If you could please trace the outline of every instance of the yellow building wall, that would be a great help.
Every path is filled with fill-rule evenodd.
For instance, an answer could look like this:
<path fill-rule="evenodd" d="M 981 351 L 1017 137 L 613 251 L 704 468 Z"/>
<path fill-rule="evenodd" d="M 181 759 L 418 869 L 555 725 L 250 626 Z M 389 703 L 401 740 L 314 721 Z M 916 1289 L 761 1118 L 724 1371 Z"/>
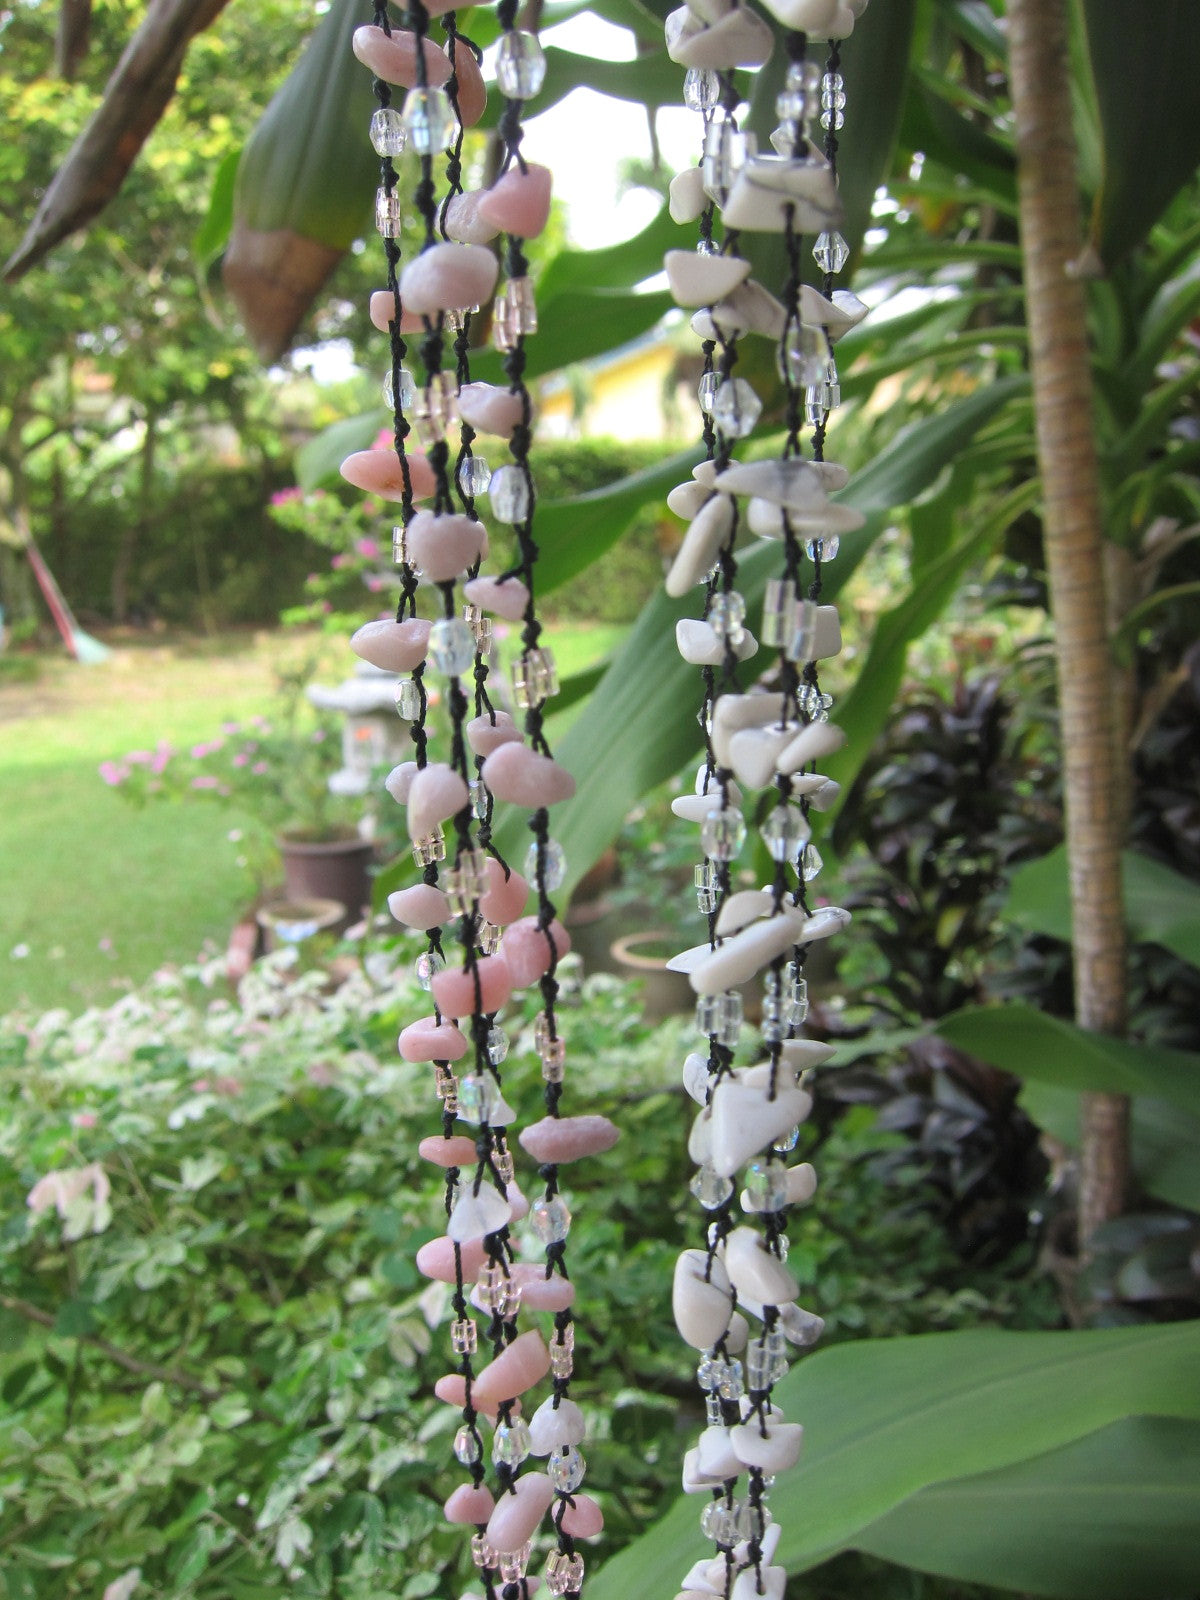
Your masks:
<path fill-rule="evenodd" d="M 656 440 L 668 437 L 669 430 L 663 407 L 664 389 L 677 356 L 671 346 L 665 342 L 633 350 L 629 355 L 586 371 L 587 399 L 581 424 L 575 419 L 571 386 L 560 377 L 553 379 L 539 400 L 539 434 L 545 438 L 608 437 L 625 441 Z"/>

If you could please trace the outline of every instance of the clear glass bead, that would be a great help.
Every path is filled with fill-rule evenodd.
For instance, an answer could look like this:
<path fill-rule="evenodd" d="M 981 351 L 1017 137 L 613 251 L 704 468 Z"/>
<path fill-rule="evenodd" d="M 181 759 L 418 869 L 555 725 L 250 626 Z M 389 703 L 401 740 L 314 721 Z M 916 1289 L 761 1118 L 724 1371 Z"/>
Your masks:
<path fill-rule="evenodd" d="M 559 1243 L 565 1240 L 569 1233 L 572 1218 L 569 1209 L 561 1197 L 557 1195 L 549 1198 L 543 1197 L 535 1202 L 530 1210 L 530 1221 L 534 1231 L 543 1244 Z"/>
<path fill-rule="evenodd" d="M 492 335 L 495 348 L 503 353 L 515 349 L 520 338 L 538 332 L 538 315 L 532 283 L 528 277 L 517 277 L 509 280 L 494 302 Z"/>
<path fill-rule="evenodd" d="M 800 863 L 801 875 L 805 883 L 814 881 L 822 870 L 824 863 L 817 847 L 810 841 L 805 847 L 802 853 Z"/>
<path fill-rule="evenodd" d="M 773 1212 L 783 1209 L 787 1203 L 787 1169 L 782 1163 L 756 1160 L 745 1171 L 745 1188 L 757 1210 Z"/>
<path fill-rule="evenodd" d="M 761 402 L 752 387 L 744 378 L 724 379 L 717 390 L 712 403 L 711 414 L 714 422 L 721 431 L 731 438 L 746 438 L 753 430 L 762 411 Z"/>
<path fill-rule="evenodd" d="M 493 514 L 499 521 L 510 524 L 517 524 L 527 519 L 532 512 L 533 498 L 526 470 L 516 465 L 510 464 L 499 467 L 492 475 L 488 488 L 489 501 Z"/>
<path fill-rule="evenodd" d="M 444 837 L 440 828 L 433 833 L 413 842 L 412 851 L 416 864 L 423 868 L 443 860 L 447 857 Z"/>
<path fill-rule="evenodd" d="M 811 835 L 811 829 L 801 811 L 790 805 L 776 805 L 767 815 L 760 828 L 760 834 L 773 860 L 783 863 L 793 862 L 797 859 L 800 849 Z"/>
<path fill-rule="evenodd" d="M 695 1020 L 697 1029 L 703 1034 L 716 1038 L 717 1042 L 731 1049 L 737 1044 L 744 1018 L 744 1009 L 741 995 L 735 990 L 698 998 L 696 1003 Z"/>
<path fill-rule="evenodd" d="M 809 598 L 797 603 L 794 611 L 792 627 L 784 642 L 784 652 L 788 659 L 794 662 L 806 662 L 811 659 L 815 644 L 818 615 L 816 603 Z"/>
<path fill-rule="evenodd" d="M 390 195 L 385 188 L 380 187 L 376 194 L 375 224 L 378 231 L 383 238 L 395 239 L 400 236 L 402 229 L 402 203 L 400 194 L 394 190 Z"/>
<path fill-rule="evenodd" d="M 796 1125 L 773 1143 L 771 1148 L 778 1153 L 787 1154 L 794 1150 L 799 1142 L 800 1134 L 800 1126 Z"/>
<path fill-rule="evenodd" d="M 493 621 L 478 607 L 468 604 L 463 607 L 463 620 L 470 629 L 475 643 L 476 654 L 485 657 L 491 653 L 494 640 L 494 632 Z"/>
<path fill-rule="evenodd" d="M 823 386 L 806 390 L 805 418 L 807 423 L 811 428 L 815 429 L 821 426 L 826 422 L 828 415 L 828 409 L 823 402 Z"/>
<path fill-rule="evenodd" d="M 770 1362 L 769 1375 L 770 1384 L 774 1385 L 782 1381 L 787 1375 L 790 1368 L 790 1363 L 786 1354 L 772 1354 Z"/>
<path fill-rule="evenodd" d="M 793 580 L 772 578 L 767 581 L 764 597 L 761 630 L 761 639 L 764 644 L 779 647 L 785 643 L 791 631 L 796 610 L 796 588 Z"/>
<path fill-rule="evenodd" d="M 558 1379 L 569 1379 L 573 1373 L 573 1330 L 569 1329 L 565 1330 L 569 1338 L 558 1337 L 550 1342 L 549 1351 L 552 1375 Z"/>
<path fill-rule="evenodd" d="M 460 618 L 439 618 L 431 626 L 428 644 L 428 659 L 432 668 L 441 675 L 455 677 L 472 670 L 475 662 L 476 643 L 474 635 L 467 623 Z"/>
<path fill-rule="evenodd" d="M 586 1461 L 577 1447 L 568 1444 L 560 1446 L 550 1453 L 547 1468 L 547 1472 L 556 1491 L 560 1493 L 571 1494 L 583 1483 L 586 1472 Z"/>
<path fill-rule="evenodd" d="M 701 825 L 701 844 L 706 856 L 717 861 L 731 861 L 737 857 L 746 839 L 746 824 L 743 814 L 736 806 L 716 807 L 704 819 Z"/>
<path fill-rule="evenodd" d="M 417 88 L 409 89 L 405 99 L 402 114 L 410 148 L 418 155 L 437 155 L 453 143 L 457 130 L 457 120 L 447 92 L 441 87 Z"/>
<path fill-rule="evenodd" d="M 478 1331 L 476 1323 L 471 1318 L 463 1318 L 452 1322 L 450 1330 L 452 1349 L 458 1354 L 474 1354 L 478 1346 Z"/>
<path fill-rule="evenodd" d="M 709 915 L 717 909 L 719 901 L 720 885 L 718 870 L 713 862 L 705 861 L 694 868 L 694 878 L 698 909 L 703 915 Z"/>
<path fill-rule="evenodd" d="M 843 106 L 835 106 L 823 104 L 820 117 L 821 126 L 827 130 L 840 131 L 845 125 L 844 102 L 843 96 Z"/>
<path fill-rule="evenodd" d="M 465 457 L 458 469 L 458 484 L 461 492 L 466 498 L 470 499 L 487 492 L 492 474 L 490 467 L 484 456 L 470 455 Z"/>
<path fill-rule="evenodd" d="M 409 565 L 409 555 L 407 543 L 407 530 L 401 525 L 394 525 L 392 531 L 392 560 L 397 565 Z"/>
<path fill-rule="evenodd" d="M 827 562 L 835 558 L 840 551 L 840 535 L 827 533 L 818 538 L 811 539 L 805 542 L 805 553 L 812 559 Z"/>
<path fill-rule="evenodd" d="M 453 1072 L 449 1065 L 434 1063 L 435 1091 L 438 1098 L 443 1099 L 457 1096 L 457 1081 Z"/>
<path fill-rule="evenodd" d="M 476 1532 L 471 1539 L 471 1553 L 473 1562 L 477 1567 L 495 1569 L 498 1559 L 497 1552 L 488 1544 L 485 1535 Z"/>
<path fill-rule="evenodd" d="M 369 130 L 370 141 L 376 153 L 382 156 L 395 156 L 403 153 L 407 143 L 407 133 L 401 113 L 392 106 L 376 109 L 371 118 Z"/>
<path fill-rule="evenodd" d="M 797 142 L 797 132 L 796 123 L 786 122 L 776 127 L 771 133 L 769 137 L 770 142 L 776 153 L 790 160 L 794 155 Z"/>
<path fill-rule="evenodd" d="M 757 141 L 753 134 L 740 132 L 731 121 L 724 120 L 708 123 L 705 135 L 702 169 L 702 177 L 705 193 L 719 204 L 724 204 L 738 172 L 749 157 L 756 153 Z"/>
<path fill-rule="evenodd" d="M 531 1447 L 529 1430 L 526 1423 L 519 1418 L 508 1422 L 498 1421 L 492 1441 L 492 1460 L 498 1465 L 517 1466 L 529 1456 Z"/>
<path fill-rule="evenodd" d="M 841 72 L 826 72 L 821 78 L 820 85 L 821 97 L 823 101 L 827 101 L 832 104 L 845 104 L 844 86 L 844 80 Z"/>
<path fill-rule="evenodd" d="M 713 109 L 719 101 L 721 88 L 719 75 L 714 71 L 705 69 L 691 68 L 686 72 L 683 87 L 683 100 L 686 108 L 700 113 Z"/>
<path fill-rule="evenodd" d="M 566 1048 L 565 1041 L 561 1037 L 552 1041 L 548 1041 L 545 1047 L 540 1053 L 541 1068 L 544 1081 L 552 1083 L 561 1083 L 564 1077 Z"/>
<path fill-rule="evenodd" d="M 515 702 L 520 709 L 528 709 L 540 705 L 558 692 L 559 684 L 556 661 L 552 651 L 544 646 L 525 651 L 513 664 L 511 672 Z"/>
<path fill-rule="evenodd" d="M 543 849 L 536 841 L 528 847 L 524 864 L 524 876 L 530 884 L 536 885 L 539 880 L 539 866 L 541 870 L 541 881 L 548 892 L 553 892 L 561 888 L 566 879 L 567 857 L 560 843 L 548 838 Z"/>
<path fill-rule="evenodd" d="M 507 1057 L 509 1050 L 509 1040 L 506 1031 L 498 1026 L 492 1026 L 487 1035 L 487 1051 L 489 1062 L 494 1066 L 500 1066 Z"/>
<path fill-rule="evenodd" d="M 718 1383 L 718 1392 L 723 1400 L 736 1401 L 741 1399 L 744 1392 L 744 1371 L 742 1361 L 736 1358 L 727 1358 Z"/>
<path fill-rule="evenodd" d="M 576 1593 L 581 1589 L 584 1579 L 584 1558 L 577 1552 L 570 1555 L 560 1549 L 549 1556 L 545 1570 L 546 1585 L 550 1593 L 559 1596 Z"/>
<path fill-rule="evenodd" d="M 763 996 L 759 1028 L 762 1039 L 768 1044 L 779 1041 L 787 1037 L 788 1030 L 783 1021 L 780 997 L 775 993 L 769 992 Z"/>
<path fill-rule="evenodd" d="M 746 1350 L 746 1371 L 748 1387 L 751 1392 L 760 1392 L 770 1387 L 772 1360 L 770 1353 L 760 1340 L 756 1339 L 751 1341 Z"/>
<path fill-rule="evenodd" d="M 500 1101 L 500 1092 L 490 1075 L 471 1072 L 462 1076 L 459 1081 L 458 1090 L 460 1105 L 460 1115 L 467 1121 L 483 1124 L 489 1122 Z"/>
<path fill-rule="evenodd" d="M 811 59 L 789 63 L 785 83 L 787 89 L 817 98 L 820 96 L 823 74 L 819 64 Z"/>
<path fill-rule="evenodd" d="M 717 1173 L 711 1164 L 706 1162 L 698 1171 L 689 1185 L 690 1191 L 704 1209 L 715 1210 L 721 1207 L 733 1193 L 733 1184 L 730 1179 Z"/>
<path fill-rule="evenodd" d="M 454 1437 L 453 1451 L 456 1458 L 463 1466 L 470 1466 L 480 1461 L 482 1457 L 482 1451 L 480 1439 L 474 1429 L 464 1425 L 458 1429 Z"/>
<path fill-rule="evenodd" d="M 404 676 L 397 679 L 395 690 L 395 703 L 398 714 L 405 720 L 416 721 L 422 713 L 422 697 L 420 685 L 412 677 Z"/>
<path fill-rule="evenodd" d="M 474 936 L 475 947 L 481 955 L 494 955 L 499 947 L 503 930 L 487 921 L 482 915 L 475 919 Z"/>
<path fill-rule="evenodd" d="M 719 1426 L 724 1424 L 724 1414 L 722 1402 L 716 1392 L 706 1396 L 705 1406 L 707 1423 L 711 1426 Z"/>
<path fill-rule="evenodd" d="M 457 915 L 467 915 L 487 888 L 486 856 L 483 851 L 477 849 L 461 850 L 454 865 L 442 875 L 440 885 L 446 894 L 452 911 Z"/>
<path fill-rule="evenodd" d="M 834 274 L 841 273 L 849 258 L 849 246 L 838 231 L 825 230 L 818 235 L 813 247 L 813 255 L 814 259 L 823 272 Z"/>
<path fill-rule="evenodd" d="M 490 803 L 490 797 L 485 784 L 481 779 L 474 779 L 469 782 L 468 786 L 471 808 L 475 819 L 482 822 L 488 820 Z"/>
<path fill-rule="evenodd" d="M 398 409 L 406 413 L 412 409 L 416 391 L 415 377 L 408 368 L 401 366 L 399 370 L 399 400 L 396 399 L 396 389 L 393 383 L 393 374 L 388 371 L 383 382 L 383 392 L 385 403 L 392 410 Z"/>
<path fill-rule="evenodd" d="M 519 1304 L 520 1290 L 503 1266 L 493 1263 L 487 1263 L 479 1271 L 474 1292 L 475 1298 L 483 1308 L 505 1316 Z"/>
<path fill-rule="evenodd" d="M 745 600 L 737 590 L 717 591 L 710 599 L 705 618 L 717 636 L 733 649 L 737 649 L 744 637 Z"/>
<path fill-rule="evenodd" d="M 722 1499 L 715 1499 L 708 1502 L 701 1513 L 700 1524 L 702 1532 L 718 1545 L 728 1546 L 736 1543 L 738 1538 L 735 1511 Z"/>
<path fill-rule="evenodd" d="M 706 415 L 711 413 L 714 399 L 720 387 L 722 381 L 719 373 L 715 370 L 703 374 L 698 385 L 697 394 L 700 409 Z"/>
<path fill-rule="evenodd" d="M 414 976 L 420 987 L 426 991 L 430 991 L 434 976 L 445 968 L 446 964 L 444 957 L 433 951 L 426 951 L 417 957 L 414 963 Z"/>
<path fill-rule="evenodd" d="M 785 382 L 796 388 L 812 386 L 823 382 L 829 354 L 828 342 L 823 329 L 792 321 L 788 324 L 778 351 L 778 364 L 780 375 Z"/>
<path fill-rule="evenodd" d="M 505 34 L 500 41 L 496 62 L 496 81 L 500 90 L 507 98 L 524 101 L 536 95 L 543 86 L 546 73 L 546 62 L 544 52 L 536 35 L 520 30 L 514 30 Z"/>
<path fill-rule="evenodd" d="M 444 440 L 448 431 L 458 418 L 458 404 L 456 383 L 452 375 L 444 371 L 431 374 L 426 387 L 416 389 L 411 407 L 411 414 L 421 440 L 427 445 Z"/>
<path fill-rule="evenodd" d="M 702 1391 L 708 1393 L 715 1393 L 717 1389 L 719 1380 L 718 1376 L 721 1358 L 706 1353 L 701 1359 L 697 1367 L 697 1382 Z"/>
<path fill-rule="evenodd" d="M 532 1542 L 528 1541 L 515 1551 L 498 1553 L 498 1563 L 500 1575 L 504 1584 L 520 1584 L 526 1576 L 529 1562 L 532 1555 Z"/>
<path fill-rule="evenodd" d="M 514 1159 L 510 1150 L 496 1150 L 493 1159 L 493 1163 L 500 1180 L 506 1185 L 513 1181 L 515 1173 Z"/>
<path fill-rule="evenodd" d="M 801 1026 L 807 1018 L 809 1007 L 807 980 L 802 977 L 795 977 L 785 984 L 782 997 L 784 1019 L 790 1027 L 795 1028 Z"/>

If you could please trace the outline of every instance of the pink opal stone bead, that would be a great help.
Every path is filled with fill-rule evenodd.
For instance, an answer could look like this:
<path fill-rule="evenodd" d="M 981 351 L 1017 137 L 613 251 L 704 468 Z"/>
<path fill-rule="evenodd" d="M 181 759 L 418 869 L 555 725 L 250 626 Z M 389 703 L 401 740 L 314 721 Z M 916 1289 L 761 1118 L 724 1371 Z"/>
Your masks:
<path fill-rule="evenodd" d="M 341 476 L 353 486 L 391 501 L 401 501 L 404 491 L 404 480 L 400 462 L 394 450 L 390 448 L 355 452 L 341 463 Z M 414 499 L 428 498 L 434 491 L 435 481 L 433 470 L 424 456 L 414 451 L 406 455 Z"/>
<path fill-rule="evenodd" d="M 497 799 L 532 808 L 547 806 L 569 799 L 576 793 L 575 778 L 551 757 L 543 755 L 524 745 L 510 744 L 497 750 L 485 761 L 482 774 L 485 784 Z"/>
<path fill-rule="evenodd" d="M 435 1396 L 458 1410 L 462 1410 L 466 1402 L 466 1379 L 460 1374 L 450 1374 L 438 1379 L 434 1385 Z M 473 1392 L 473 1402 L 480 1413 L 486 1417 L 488 1421 L 494 1424 L 496 1420 L 496 1406 L 479 1403 Z M 519 1405 L 513 1409 L 519 1411 Z"/>
<path fill-rule="evenodd" d="M 418 1249 L 415 1261 L 418 1270 L 422 1275 L 435 1281 L 453 1284 L 457 1282 L 454 1242 L 444 1235 L 429 1241 Z M 475 1277 L 487 1259 L 487 1254 L 482 1239 L 460 1245 L 462 1271 L 465 1278 Z"/>
<path fill-rule="evenodd" d="M 487 102 L 487 90 L 481 69 L 472 52 L 465 44 L 460 43 L 452 48 L 454 70 L 458 81 L 458 101 L 463 124 L 469 127 L 475 126 L 481 118 Z M 426 9 L 437 14 L 454 9 L 453 5 L 437 4 Z M 451 47 L 448 47 L 446 59 L 450 59 Z"/>
<path fill-rule="evenodd" d="M 562 1519 L 562 1530 L 573 1538 L 594 1538 L 603 1531 L 604 1523 L 603 1513 L 596 1501 L 589 1496 L 576 1493 L 573 1497 L 573 1505 L 569 1505 L 564 1512 Z"/>
<path fill-rule="evenodd" d="M 469 1040 L 453 1023 L 445 1022 L 438 1023 L 435 1017 L 429 1016 L 417 1020 L 405 1027 L 399 1037 L 399 1053 L 404 1060 L 415 1063 L 438 1061 L 451 1062 L 459 1060 L 466 1054 L 469 1047 Z"/>
<path fill-rule="evenodd" d="M 493 858 L 488 857 L 485 869 L 489 885 L 479 902 L 480 912 L 492 926 L 504 927 L 516 921 L 523 911 L 529 897 L 529 887 L 526 880 L 518 873 L 510 868 L 506 877 L 504 867 Z"/>
<path fill-rule="evenodd" d="M 411 618 L 402 622 L 380 619 L 364 624 L 351 637 L 350 648 L 360 658 L 384 671 L 399 673 L 411 672 L 425 660 L 431 623 L 425 619 Z"/>
<path fill-rule="evenodd" d="M 431 984 L 435 1003 L 444 1015 L 454 1017 L 470 1016 L 476 1009 L 476 983 L 474 975 L 468 969 L 448 968 L 436 974 Z M 488 1013 L 498 1011 L 511 996 L 513 982 L 507 963 L 501 955 L 481 957 L 477 964 L 478 980 L 481 999 L 479 1009 Z"/>
<path fill-rule="evenodd" d="M 396 31 L 389 35 L 375 25 L 363 25 L 351 36 L 354 55 L 377 76 L 388 83 L 412 89 L 417 83 L 417 56 L 415 36 L 409 32 Z M 455 64 L 458 76 L 458 101 L 464 124 L 473 127 L 481 116 L 486 103 L 486 90 L 481 72 L 470 51 L 463 47 L 456 51 Z M 442 87 L 451 76 L 451 60 L 428 38 L 423 49 L 427 81 L 431 86 Z M 430 12 L 448 9 L 435 3 Z"/>
<path fill-rule="evenodd" d="M 458 399 L 460 417 L 479 431 L 507 438 L 515 427 L 524 420 L 524 402 L 521 395 L 513 393 L 502 387 L 479 382 L 462 385 Z"/>
<path fill-rule="evenodd" d="M 370 320 L 377 330 L 385 334 L 390 331 L 394 318 L 395 298 L 391 290 L 378 290 L 372 292 L 369 302 L 369 312 Z M 400 329 L 402 334 L 419 333 L 424 331 L 425 320 L 402 305 Z"/>
<path fill-rule="evenodd" d="M 454 1490 L 444 1504 L 444 1513 L 446 1521 L 452 1524 L 471 1525 L 479 1526 L 487 1523 L 495 1507 L 494 1496 L 485 1486 L 476 1487 L 470 1484 L 463 1484 Z"/>
<path fill-rule="evenodd" d="M 404 890 L 394 892 L 388 896 L 389 911 L 395 920 L 407 927 L 418 930 L 425 930 L 439 926 L 449 920 L 451 915 L 447 896 L 433 885 L 420 884 Z"/>
<path fill-rule="evenodd" d="M 479 213 L 486 220 L 495 224 L 497 229 L 522 238 L 532 238 L 542 234 L 550 213 L 552 178 L 549 168 L 530 163 L 523 172 L 515 165 L 497 180 L 480 202 Z"/>
<path fill-rule="evenodd" d="M 475 1142 L 468 1137 L 457 1135 L 446 1138 L 439 1134 L 422 1139 L 418 1146 L 418 1153 L 424 1159 L 443 1168 L 474 1166 L 476 1159 Z"/>
<path fill-rule="evenodd" d="M 620 1137 L 619 1129 L 607 1118 L 598 1114 L 559 1118 L 547 1116 L 523 1130 L 519 1136 L 520 1145 L 539 1164 L 561 1164 L 599 1154 L 613 1147 Z"/>
<path fill-rule="evenodd" d="M 486 757 L 503 744 L 522 741 L 522 734 L 508 713 L 497 710 L 490 715 L 486 713 L 470 720 L 466 725 L 465 731 L 468 744 L 475 756 Z"/>
<path fill-rule="evenodd" d="M 532 1539 L 555 1498 L 555 1489 L 545 1473 L 527 1472 L 515 1480 L 510 1492 L 502 1493 L 487 1524 L 486 1537 L 488 1544 L 502 1554 L 518 1550 Z"/>
<path fill-rule="evenodd" d="M 549 930 L 539 929 L 536 917 L 524 918 L 508 927 L 501 940 L 500 954 L 506 963 L 513 987 L 522 988 L 534 983 L 548 972 L 552 964 L 551 942 L 555 960 L 562 959 L 571 949 L 570 935 L 557 919 L 553 920 Z"/>
<path fill-rule="evenodd" d="M 494 289 L 498 273 L 498 263 L 494 254 L 484 246 L 442 242 L 429 247 L 404 267 L 400 281 L 402 303 L 415 313 L 432 316 L 442 311 L 467 308 L 486 303 Z"/>
<path fill-rule="evenodd" d="M 456 242 L 474 244 L 487 244 L 494 238 L 499 230 L 499 226 L 482 215 L 480 202 L 484 199 L 486 191 L 468 191 L 451 198 L 446 205 L 444 214 L 446 231 L 450 238 Z"/>
<path fill-rule="evenodd" d="M 549 1353 L 541 1334 L 534 1329 L 521 1335 L 479 1373 L 473 1386 L 475 1401 L 481 1406 L 501 1403 L 519 1396 L 540 1382 L 550 1369 Z"/>
<path fill-rule="evenodd" d="M 522 1306 L 532 1310 L 558 1312 L 568 1309 L 574 1302 L 576 1290 L 573 1280 L 557 1275 L 547 1278 L 544 1267 L 539 1263 L 521 1263 L 511 1267 L 511 1278 L 522 1287 Z"/>
<path fill-rule="evenodd" d="M 410 836 L 414 841 L 429 837 L 443 823 L 465 808 L 469 802 L 469 789 L 462 776 L 445 763 L 430 763 L 418 772 L 412 783 L 407 804 L 407 823 Z"/>
<path fill-rule="evenodd" d="M 523 618 L 528 603 L 529 593 L 527 586 L 517 578 L 498 579 L 490 576 L 482 576 L 468 581 L 464 586 L 464 595 L 469 602 L 506 620 L 518 621 Z M 487 387 L 480 385 L 469 385 L 470 388 Z"/>
<path fill-rule="evenodd" d="M 431 511 L 420 511 L 411 521 L 407 530 L 407 549 L 411 563 L 432 583 L 452 581 L 467 571 L 473 564 L 487 555 L 489 544 L 486 528 L 481 520 L 473 519 L 463 514 L 436 514 Z"/>
<path fill-rule="evenodd" d="M 406 804 L 413 781 L 419 769 L 415 761 L 407 761 L 399 764 L 390 771 L 384 781 L 384 786 L 390 796 L 399 804 Z"/>

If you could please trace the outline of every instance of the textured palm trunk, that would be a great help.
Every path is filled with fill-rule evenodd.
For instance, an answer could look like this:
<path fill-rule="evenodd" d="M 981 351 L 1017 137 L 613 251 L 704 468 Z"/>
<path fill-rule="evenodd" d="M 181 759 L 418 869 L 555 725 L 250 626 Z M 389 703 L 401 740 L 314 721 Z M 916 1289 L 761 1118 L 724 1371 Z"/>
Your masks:
<path fill-rule="evenodd" d="M 1108 637 L 1105 569 L 1083 286 L 1070 268 L 1083 247 L 1068 71 L 1067 0 L 1009 0 L 1011 87 L 1017 126 L 1020 216 L 1039 461 L 1043 487 L 1045 540 L 1057 653 L 1073 934 L 1076 1016 L 1082 1027 L 1119 1035 L 1125 1027 L 1126 957 L 1120 869 L 1127 753 L 1119 748 L 1113 713 L 1116 686 Z M 1129 1166 L 1129 1106 L 1124 1097 L 1090 1093 L 1082 1103 L 1080 1242 L 1084 1253 L 1095 1227 L 1123 1209 Z"/>

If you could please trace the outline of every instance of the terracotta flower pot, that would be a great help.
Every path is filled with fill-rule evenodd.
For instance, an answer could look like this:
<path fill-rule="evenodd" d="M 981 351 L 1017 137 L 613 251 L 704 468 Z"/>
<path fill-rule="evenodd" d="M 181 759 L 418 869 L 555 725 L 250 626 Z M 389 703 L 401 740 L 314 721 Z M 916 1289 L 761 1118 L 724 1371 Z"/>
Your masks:
<path fill-rule="evenodd" d="M 341 902 L 347 913 L 331 931 L 341 933 L 356 922 L 369 910 L 371 895 L 371 867 L 375 846 L 355 833 L 347 837 L 315 841 L 279 836 L 276 842 L 283 860 L 285 897 L 292 902 L 319 899 Z"/>

